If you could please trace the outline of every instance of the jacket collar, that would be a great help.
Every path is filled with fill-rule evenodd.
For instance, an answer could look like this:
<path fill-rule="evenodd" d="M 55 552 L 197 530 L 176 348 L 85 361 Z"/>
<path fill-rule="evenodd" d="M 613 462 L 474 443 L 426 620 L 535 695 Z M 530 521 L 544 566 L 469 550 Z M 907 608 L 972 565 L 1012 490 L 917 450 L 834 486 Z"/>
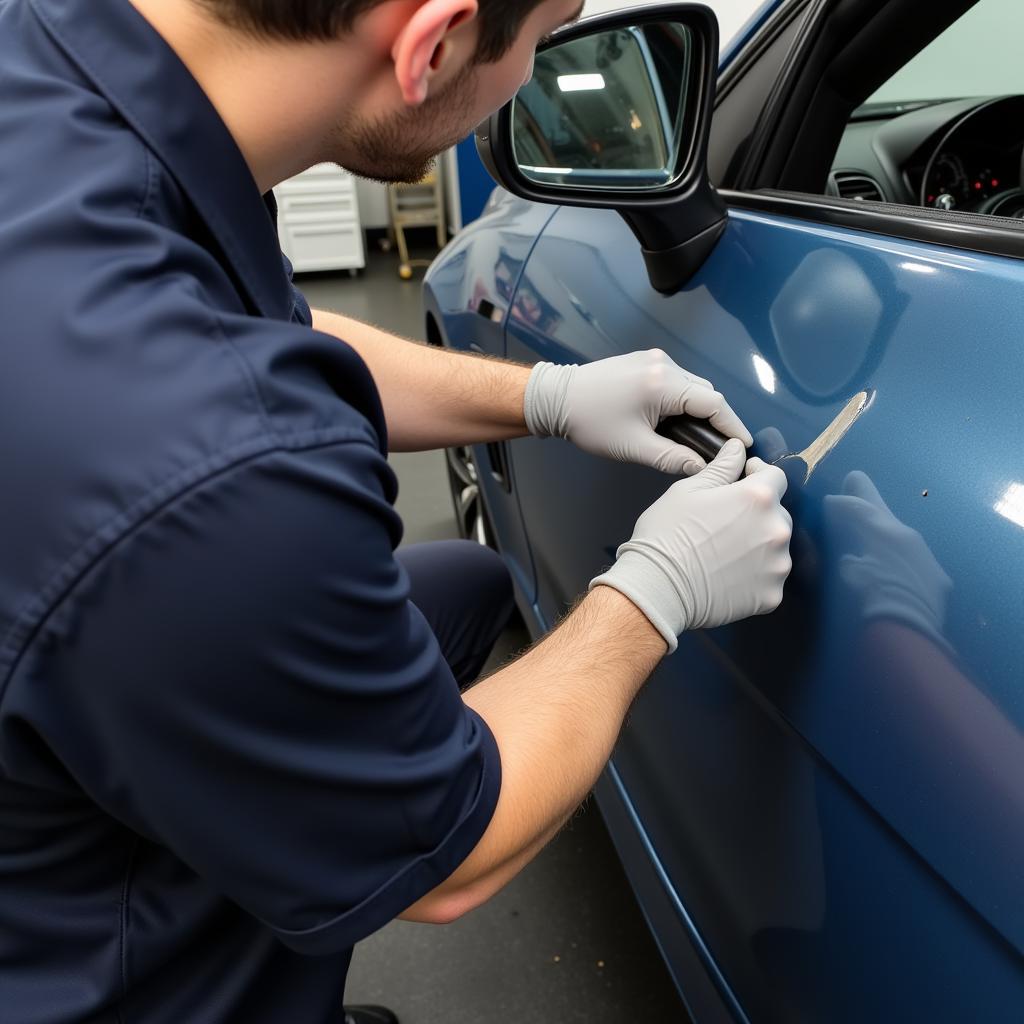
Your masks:
<path fill-rule="evenodd" d="M 93 83 L 169 170 L 208 226 L 245 295 L 249 307 L 267 317 L 288 320 L 293 305 L 273 220 L 238 146 L 217 111 L 182 61 L 128 0 L 28 0 L 56 43 Z"/>

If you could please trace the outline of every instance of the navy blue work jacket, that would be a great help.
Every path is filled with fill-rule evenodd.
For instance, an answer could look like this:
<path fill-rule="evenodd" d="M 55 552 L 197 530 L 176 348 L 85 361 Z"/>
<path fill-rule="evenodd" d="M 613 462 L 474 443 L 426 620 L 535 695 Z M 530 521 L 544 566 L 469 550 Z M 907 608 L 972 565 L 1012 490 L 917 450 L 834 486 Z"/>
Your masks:
<path fill-rule="evenodd" d="M 316 1024 L 337 1023 L 351 946 L 443 881 L 475 846 L 492 816 L 501 781 L 497 749 L 487 727 L 466 706 L 393 556 L 401 531 L 379 397 L 366 366 L 348 345 L 316 331 L 279 252 L 271 214 L 230 134 L 193 77 L 127 0 L 0 0 L 0 1023 L 5 1024 Z"/>

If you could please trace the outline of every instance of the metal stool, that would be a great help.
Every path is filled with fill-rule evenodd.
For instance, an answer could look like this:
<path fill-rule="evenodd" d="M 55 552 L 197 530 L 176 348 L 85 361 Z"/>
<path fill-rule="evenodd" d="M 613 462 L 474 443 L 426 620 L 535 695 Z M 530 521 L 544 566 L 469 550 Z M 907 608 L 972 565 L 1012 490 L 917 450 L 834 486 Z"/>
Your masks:
<path fill-rule="evenodd" d="M 440 173 L 436 169 L 415 184 L 393 184 L 388 186 L 388 194 L 392 229 L 397 241 L 401 261 L 398 275 L 405 281 L 413 277 L 413 266 L 428 266 L 432 261 L 428 259 L 410 259 L 405 231 L 409 227 L 435 226 L 439 250 L 447 242 L 443 189 Z"/>

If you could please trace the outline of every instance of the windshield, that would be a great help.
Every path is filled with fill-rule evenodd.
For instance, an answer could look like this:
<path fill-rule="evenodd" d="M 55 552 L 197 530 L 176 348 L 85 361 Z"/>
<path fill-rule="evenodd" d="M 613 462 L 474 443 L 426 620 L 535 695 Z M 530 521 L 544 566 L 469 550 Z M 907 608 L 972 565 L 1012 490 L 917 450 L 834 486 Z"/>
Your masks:
<path fill-rule="evenodd" d="M 899 71 L 869 99 L 867 103 L 895 103 L 1009 94 L 1024 94 L 1024 62 L 1021 58 L 1021 43 L 1024 38 L 1024 2 L 1020 0 L 981 0 L 977 4 Z M 928 17 L 927 8 L 924 4 L 921 17 Z"/>

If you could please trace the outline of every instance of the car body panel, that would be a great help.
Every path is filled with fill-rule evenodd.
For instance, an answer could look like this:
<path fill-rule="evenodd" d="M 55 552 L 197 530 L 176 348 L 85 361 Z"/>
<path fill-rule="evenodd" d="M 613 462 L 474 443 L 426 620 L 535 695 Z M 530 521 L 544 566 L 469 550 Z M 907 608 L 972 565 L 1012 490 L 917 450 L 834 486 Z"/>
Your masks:
<path fill-rule="evenodd" d="M 1018 626 L 1024 606 L 1024 541 L 1024 332 L 1024 263 L 735 210 L 719 245 L 692 283 L 669 299 L 650 289 L 635 240 L 617 214 L 563 209 L 550 219 L 520 278 L 501 351 L 515 360 L 577 362 L 658 346 L 687 368 L 714 381 L 771 453 L 805 448 L 856 391 L 873 390 L 871 406 L 805 485 L 797 476 L 786 501 L 796 519 L 795 568 L 782 609 L 772 616 L 685 637 L 640 697 L 612 761 L 614 781 L 665 884 L 665 899 L 680 908 L 725 982 L 724 1005 L 754 1021 L 1017 1020 L 1024 993 L 1024 742 L 1024 639 Z M 510 444 L 512 471 L 537 583 L 534 633 L 543 632 L 603 567 L 668 481 L 652 471 L 596 460 L 559 441 L 526 439 Z M 894 565 L 917 606 L 868 619 L 848 580 L 851 567 L 882 573 Z M 825 498 L 841 494 L 853 470 L 868 475 L 895 518 L 875 517 L 876 533 L 843 519 Z M 683 993 L 697 982 L 669 955 Z"/>

